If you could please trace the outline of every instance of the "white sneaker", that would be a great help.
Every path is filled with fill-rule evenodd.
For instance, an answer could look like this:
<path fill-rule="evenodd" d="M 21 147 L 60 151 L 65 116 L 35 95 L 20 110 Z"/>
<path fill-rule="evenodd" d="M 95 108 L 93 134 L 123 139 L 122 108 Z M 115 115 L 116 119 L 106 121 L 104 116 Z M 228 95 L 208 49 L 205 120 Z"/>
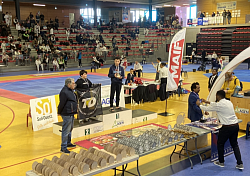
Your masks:
<path fill-rule="evenodd" d="M 65 72 L 65 69 L 64 70 Z"/>
<path fill-rule="evenodd" d="M 100 67 L 99 69 L 101 69 Z"/>

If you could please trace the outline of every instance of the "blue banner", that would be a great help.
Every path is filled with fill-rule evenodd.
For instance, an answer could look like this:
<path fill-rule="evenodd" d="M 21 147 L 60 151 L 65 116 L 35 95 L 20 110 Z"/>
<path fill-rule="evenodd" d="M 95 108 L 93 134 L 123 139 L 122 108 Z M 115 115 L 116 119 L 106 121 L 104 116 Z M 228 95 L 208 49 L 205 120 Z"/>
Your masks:
<path fill-rule="evenodd" d="M 197 24 L 199 25 L 203 25 L 203 18 L 198 18 L 198 20 Z"/>
<path fill-rule="evenodd" d="M 218 152 L 217 148 L 218 134 L 220 133 L 215 133 L 211 132 L 211 161 L 219 160 L 218 159 Z M 224 156 L 225 156 L 229 155 L 233 153 L 233 150 L 229 141 L 230 140 L 227 140 L 224 146 Z"/>

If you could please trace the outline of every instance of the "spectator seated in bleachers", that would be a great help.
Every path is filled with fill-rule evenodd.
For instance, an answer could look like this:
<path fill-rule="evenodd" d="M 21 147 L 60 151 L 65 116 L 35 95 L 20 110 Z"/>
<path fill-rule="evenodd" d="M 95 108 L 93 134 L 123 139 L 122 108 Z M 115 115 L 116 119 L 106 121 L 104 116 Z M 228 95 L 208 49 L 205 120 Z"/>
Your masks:
<path fill-rule="evenodd" d="M 27 43 L 29 40 L 29 35 L 27 31 L 25 31 L 25 33 L 23 35 L 23 41 L 24 39 Z"/>
<path fill-rule="evenodd" d="M 65 68 L 63 56 L 61 55 L 59 60 L 58 61 L 60 71 L 61 71 L 62 67 L 65 72 Z"/>
<path fill-rule="evenodd" d="M 54 35 L 52 35 L 50 39 L 50 41 L 54 44 L 56 44 L 56 39 Z"/>
<path fill-rule="evenodd" d="M 135 61 L 135 64 L 134 64 L 134 74 L 136 76 L 138 74 L 138 76 L 137 77 L 140 78 L 141 75 L 141 72 L 142 72 L 142 67 L 138 61 Z M 138 73 L 136 74 L 136 73 Z"/>
<path fill-rule="evenodd" d="M 8 66 L 9 56 L 5 53 L 7 52 L 4 52 L 2 56 L 2 61 L 7 68 Z"/>
<path fill-rule="evenodd" d="M 12 42 L 12 41 L 14 38 L 10 33 L 7 38 L 8 42 Z"/>
<path fill-rule="evenodd" d="M 45 70 L 49 70 L 49 60 L 47 56 L 45 55 L 42 62 L 43 67 Z"/>
<path fill-rule="evenodd" d="M 38 57 L 35 62 L 36 68 L 37 66 L 37 70 L 39 73 L 40 69 L 40 67 L 43 72 L 43 65 Z"/>
<path fill-rule="evenodd" d="M 53 63 L 53 67 L 56 72 L 56 67 L 59 71 L 59 66 L 58 62 L 56 58 L 54 58 Z"/>

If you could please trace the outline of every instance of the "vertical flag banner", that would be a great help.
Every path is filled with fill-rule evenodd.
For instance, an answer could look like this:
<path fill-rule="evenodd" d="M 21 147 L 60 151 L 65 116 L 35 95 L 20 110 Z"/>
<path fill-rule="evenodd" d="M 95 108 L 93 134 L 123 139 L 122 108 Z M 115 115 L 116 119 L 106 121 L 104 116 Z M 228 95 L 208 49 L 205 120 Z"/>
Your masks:
<path fill-rule="evenodd" d="M 99 84 L 95 85 L 94 86 L 94 87 L 87 90 L 75 90 L 77 91 L 78 105 L 78 118 L 81 119 L 92 117 L 98 115 L 102 115 L 103 111 L 102 113 L 101 95 L 101 85 Z"/>
<path fill-rule="evenodd" d="M 33 99 L 30 100 L 31 115 L 32 119 L 33 129 L 34 131 L 38 131 L 44 129 L 52 127 L 54 122 L 55 123 L 58 122 L 57 111 L 56 103 L 55 100 L 55 96 L 49 96 L 45 97 Z"/>
<path fill-rule="evenodd" d="M 182 65 L 183 52 L 184 48 L 185 39 L 186 29 L 182 29 L 182 30 L 175 34 L 175 35 L 171 42 L 169 51 L 168 68 L 168 76 L 167 87 L 167 91 L 172 91 L 177 89 L 179 83 Z"/>

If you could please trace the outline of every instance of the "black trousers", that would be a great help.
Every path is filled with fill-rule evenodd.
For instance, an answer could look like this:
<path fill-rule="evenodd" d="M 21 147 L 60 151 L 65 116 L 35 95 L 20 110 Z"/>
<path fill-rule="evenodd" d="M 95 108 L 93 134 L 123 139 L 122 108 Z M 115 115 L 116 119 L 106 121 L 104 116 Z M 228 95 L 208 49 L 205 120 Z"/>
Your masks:
<path fill-rule="evenodd" d="M 165 84 L 163 83 L 167 84 L 167 78 L 161 78 L 161 84 Z"/>
<path fill-rule="evenodd" d="M 234 154 L 237 161 L 237 164 L 243 164 L 241 159 L 241 155 L 237 140 L 239 128 L 239 127 L 238 123 L 237 125 L 229 126 L 222 126 L 222 127 L 219 131 L 218 139 L 217 144 L 218 153 L 219 161 L 220 163 L 224 163 L 224 146 L 225 142 L 229 139 L 231 145 L 234 151 Z"/>
<path fill-rule="evenodd" d="M 119 107 L 120 94 L 121 90 L 122 84 L 116 83 L 111 83 L 110 99 L 110 105 L 111 109 L 113 106 L 114 96 L 116 92 L 116 107 Z"/>
<path fill-rule="evenodd" d="M 79 67 L 82 66 L 81 59 L 78 59 L 79 65 Z"/>
<path fill-rule="evenodd" d="M 138 73 L 138 76 L 136 77 L 140 78 L 142 70 L 138 70 L 134 71 L 134 73 L 135 77 L 137 74 L 135 73 Z"/>

